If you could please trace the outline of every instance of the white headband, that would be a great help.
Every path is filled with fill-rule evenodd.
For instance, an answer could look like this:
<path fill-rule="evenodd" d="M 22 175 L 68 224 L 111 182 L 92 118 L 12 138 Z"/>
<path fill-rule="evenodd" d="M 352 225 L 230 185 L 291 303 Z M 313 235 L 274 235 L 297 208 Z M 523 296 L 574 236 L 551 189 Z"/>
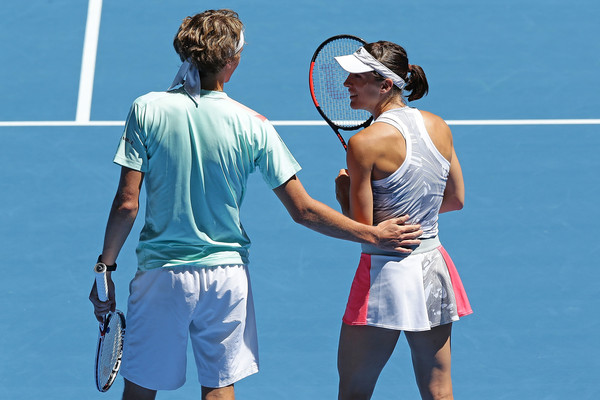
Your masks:
<path fill-rule="evenodd" d="M 189 59 L 182 64 L 171 85 L 167 90 L 168 91 L 179 85 L 183 84 L 185 90 L 196 103 L 197 105 L 200 99 L 201 83 L 199 71 L 194 64 L 189 61 Z M 245 43 L 244 38 L 244 31 L 240 30 L 240 38 L 234 52 L 234 55 L 238 54 L 242 49 Z"/>
<path fill-rule="evenodd" d="M 244 31 L 242 29 L 240 32 L 240 37 L 237 46 L 235 50 L 234 55 L 239 53 L 242 49 L 245 43 Z"/>
<path fill-rule="evenodd" d="M 402 89 L 406 86 L 406 82 L 399 76 L 376 59 L 363 48 L 365 47 L 360 47 L 354 54 L 335 57 L 336 60 L 344 70 L 350 73 L 362 73 L 371 71 L 375 71 L 384 77 L 392 80 L 395 86 Z"/>

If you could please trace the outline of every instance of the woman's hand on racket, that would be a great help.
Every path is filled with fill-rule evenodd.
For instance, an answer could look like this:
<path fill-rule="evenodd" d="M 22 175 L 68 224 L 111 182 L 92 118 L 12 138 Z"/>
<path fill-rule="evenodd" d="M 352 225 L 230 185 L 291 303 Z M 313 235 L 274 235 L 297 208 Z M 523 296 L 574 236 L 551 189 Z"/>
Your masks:
<path fill-rule="evenodd" d="M 115 293 L 115 286 L 112 280 L 110 272 L 106 272 L 106 278 L 108 290 L 108 299 L 110 300 L 104 302 L 99 299 L 98 296 L 96 281 L 95 280 L 89 296 L 89 300 L 90 300 L 94 307 L 94 314 L 99 322 L 103 321 L 104 316 L 110 312 L 114 312 L 116 308 Z"/>
<path fill-rule="evenodd" d="M 341 207 L 343 215 L 349 216 L 349 208 L 350 200 L 349 196 L 350 184 L 350 178 L 347 169 L 341 169 L 338 175 L 335 180 L 335 186 L 336 198 Z"/>
<path fill-rule="evenodd" d="M 409 218 L 408 214 L 400 217 L 387 220 L 382 222 L 377 225 L 377 232 L 378 242 L 376 246 L 383 249 L 395 250 L 396 251 L 407 254 L 411 253 L 414 248 L 420 244 L 418 237 L 422 235 L 423 232 L 419 224 L 409 225 L 404 225 Z"/>

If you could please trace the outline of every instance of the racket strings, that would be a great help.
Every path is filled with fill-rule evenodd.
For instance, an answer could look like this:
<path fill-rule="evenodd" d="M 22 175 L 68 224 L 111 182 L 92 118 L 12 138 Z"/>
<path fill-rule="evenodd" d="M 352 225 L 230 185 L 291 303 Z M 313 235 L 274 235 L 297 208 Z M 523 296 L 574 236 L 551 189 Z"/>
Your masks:
<path fill-rule="evenodd" d="M 350 107 L 350 102 L 348 89 L 344 86 L 344 82 L 348 76 L 347 72 L 343 70 L 335 60 L 334 57 L 353 53 L 363 44 L 355 39 L 347 38 L 340 38 L 327 43 L 320 51 L 315 60 L 313 70 L 314 94 L 322 110 L 332 122 L 342 128 L 353 128 L 361 125 L 371 116 L 366 110 L 355 110 Z"/>
<path fill-rule="evenodd" d="M 112 382 L 116 376 L 121 359 L 123 342 L 123 328 L 120 316 L 116 314 L 110 318 L 104 337 L 97 366 L 97 378 L 100 385 L 103 386 Z"/>

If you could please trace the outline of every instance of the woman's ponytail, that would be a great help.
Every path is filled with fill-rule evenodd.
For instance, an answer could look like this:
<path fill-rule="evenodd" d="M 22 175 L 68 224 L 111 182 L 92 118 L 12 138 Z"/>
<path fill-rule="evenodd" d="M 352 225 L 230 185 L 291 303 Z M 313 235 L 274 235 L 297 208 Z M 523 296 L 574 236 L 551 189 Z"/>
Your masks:
<path fill-rule="evenodd" d="M 425 73 L 421 67 L 417 65 L 413 65 L 409 64 L 408 69 L 409 74 L 407 84 L 405 90 L 410 92 L 410 95 L 408 97 L 408 101 L 412 101 L 417 100 L 421 98 L 428 93 L 428 84 Z"/>

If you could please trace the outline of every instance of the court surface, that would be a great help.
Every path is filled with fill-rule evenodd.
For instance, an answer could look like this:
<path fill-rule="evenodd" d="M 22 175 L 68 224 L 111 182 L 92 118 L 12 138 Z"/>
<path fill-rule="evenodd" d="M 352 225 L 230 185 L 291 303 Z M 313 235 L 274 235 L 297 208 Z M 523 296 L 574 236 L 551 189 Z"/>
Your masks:
<path fill-rule="evenodd" d="M 456 399 L 595 399 L 600 390 L 598 330 L 600 233 L 598 208 L 600 131 L 597 93 L 600 86 L 600 5 L 597 1 L 511 0 L 502 2 L 380 1 L 376 7 L 357 1 L 134 1 L 105 1 L 102 5 L 93 76 L 91 90 L 80 92 L 88 3 L 80 0 L 32 0 L 27 2 L 5 1 L 0 5 L 0 88 L 0 264 L 4 273 L 0 283 L 0 399 L 120 399 L 122 384 L 120 377 L 108 394 L 99 394 L 94 387 L 93 364 L 97 327 L 87 296 L 93 280 L 92 267 L 101 248 L 106 220 L 120 170 L 111 162 L 130 103 L 139 95 L 168 87 L 181 64 L 170 43 L 182 18 L 209 8 L 233 8 L 245 23 L 247 44 L 239 67 L 226 89 L 229 95 L 270 118 L 304 169 L 298 175 L 310 194 L 337 209 L 332 181 L 344 164 L 343 150 L 328 127 L 309 123 L 320 120 L 308 93 L 308 63 L 316 46 L 328 36 L 349 32 L 371 42 L 382 39 L 398 42 L 407 49 L 411 63 L 423 66 L 430 84 L 430 95 L 412 105 L 437 113 L 450 122 L 467 184 L 466 208 L 440 217 L 441 239 L 457 265 L 475 312 L 453 326 L 453 380 Z M 251 270 L 257 311 L 262 371 L 236 385 L 238 399 L 336 399 L 336 350 L 341 317 L 359 254 L 358 245 L 324 237 L 294 223 L 257 173 L 252 179 L 243 209 L 243 223 L 253 241 Z M 373 399 L 418 399 L 407 344 L 403 338 L 380 378 Z M 142 223 L 140 217 L 120 257 L 116 276 L 118 306 L 125 311 L 128 283 L 135 271 L 135 244 Z M 198 399 L 200 389 L 191 360 L 186 385 L 176 392 L 159 392 L 159 399 Z"/>

